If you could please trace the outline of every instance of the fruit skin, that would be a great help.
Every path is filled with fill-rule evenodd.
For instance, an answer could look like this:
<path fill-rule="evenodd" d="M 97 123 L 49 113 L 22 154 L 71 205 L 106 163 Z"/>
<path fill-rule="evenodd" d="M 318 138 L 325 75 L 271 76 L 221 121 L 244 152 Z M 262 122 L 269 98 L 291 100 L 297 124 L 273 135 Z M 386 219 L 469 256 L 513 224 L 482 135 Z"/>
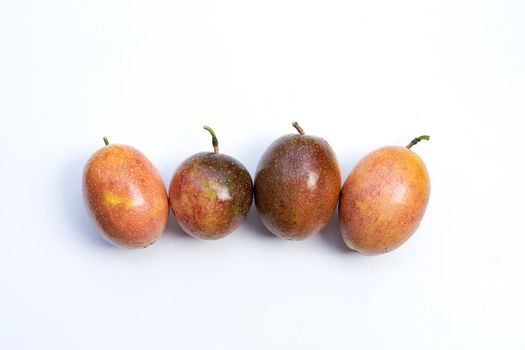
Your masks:
<path fill-rule="evenodd" d="M 259 162 L 256 173 L 255 182 L 255 202 L 261 221 L 272 233 L 279 237 L 291 240 L 300 240 L 305 239 L 322 230 L 328 223 L 336 207 L 341 184 L 341 175 L 335 154 L 329 145 L 324 139 L 314 136 L 299 134 L 291 134 L 280 137 L 271 144 L 265 152 Z"/>
<path fill-rule="evenodd" d="M 428 203 L 430 192 L 430 179 L 425 165 L 418 155 L 405 147 L 389 146 L 373 151 L 361 159 L 351 172 L 344 184 L 340 195 L 339 212 L 340 232 L 345 243 L 350 248 L 366 255 L 374 255 L 388 252 L 400 246 L 415 232 L 421 221 Z"/>
<path fill-rule="evenodd" d="M 244 166 L 237 160 L 225 154 L 207 152 L 203 152 L 194 155 L 183 162 L 176 171 L 171 181 L 169 192 L 169 199 L 171 208 L 181 228 L 190 235 L 199 238 L 212 240 L 221 238 L 229 234 L 239 226 L 246 216 L 251 206 L 253 195 L 253 184 L 251 176 Z"/>
<path fill-rule="evenodd" d="M 166 227 L 169 211 L 166 191 L 159 173 L 149 160 L 140 152 L 134 148 L 126 145 L 112 144 L 106 146 L 95 153 L 88 161 L 84 168 L 83 183 L 83 194 L 86 207 L 103 237 L 109 242 L 117 246 L 128 248 L 140 248 L 148 246 L 155 242 Z"/>

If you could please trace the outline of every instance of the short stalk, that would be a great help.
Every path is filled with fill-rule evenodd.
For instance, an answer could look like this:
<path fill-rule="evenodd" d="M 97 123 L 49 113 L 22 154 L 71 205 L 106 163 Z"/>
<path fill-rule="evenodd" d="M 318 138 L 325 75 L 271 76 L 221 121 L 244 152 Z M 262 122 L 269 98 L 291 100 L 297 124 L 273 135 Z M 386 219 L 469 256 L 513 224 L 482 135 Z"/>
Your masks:
<path fill-rule="evenodd" d="M 422 140 L 429 140 L 430 138 L 430 136 L 426 135 L 422 135 L 422 136 L 414 138 L 406 147 L 406 148 L 410 149 L 410 148 L 418 143 Z"/>
<path fill-rule="evenodd" d="M 211 132 L 210 133 L 212 137 L 212 143 L 214 151 L 215 154 L 219 153 L 218 140 L 213 130 L 213 129 L 208 126 L 204 126 L 203 128 L 209 132 Z"/>
<path fill-rule="evenodd" d="M 292 125 L 299 133 L 299 134 L 303 135 L 305 134 L 303 129 L 301 128 L 297 122 L 293 122 Z"/>

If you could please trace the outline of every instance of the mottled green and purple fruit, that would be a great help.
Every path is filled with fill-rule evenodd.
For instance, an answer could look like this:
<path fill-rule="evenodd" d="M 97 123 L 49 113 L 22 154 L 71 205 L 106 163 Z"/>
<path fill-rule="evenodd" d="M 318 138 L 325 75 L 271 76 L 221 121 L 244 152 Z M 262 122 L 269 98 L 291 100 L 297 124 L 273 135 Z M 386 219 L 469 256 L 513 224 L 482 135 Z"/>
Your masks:
<path fill-rule="evenodd" d="M 297 123 L 292 123 L 299 133 L 282 136 L 271 144 L 265 152 L 259 162 L 255 179 L 255 203 L 262 222 L 271 232 L 280 237 L 292 240 L 301 240 L 321 231 L 327 224 L 332 216 L 337 204 L 341 183 L 341 173 L 334 152 L 326 141 L 319 137 L 306 135 Z"/>
<path fill-rule="evenodd" d="M 169 190 L 170 206 L 181 228 L 191 236 L 204 239 L 218 239 L 223 237 L 235 230 L 245 218 L 252 203 L 253 191 L 253 181 L 247 169 L 238 161 L 230 156 L 218 152 L 218 141 L 212 129 L 207 126 L 203 127 L 212 134 L 214 152 L 204 152 L 196 154 L 185 160 L 176 171 L 172 179 Z"/>

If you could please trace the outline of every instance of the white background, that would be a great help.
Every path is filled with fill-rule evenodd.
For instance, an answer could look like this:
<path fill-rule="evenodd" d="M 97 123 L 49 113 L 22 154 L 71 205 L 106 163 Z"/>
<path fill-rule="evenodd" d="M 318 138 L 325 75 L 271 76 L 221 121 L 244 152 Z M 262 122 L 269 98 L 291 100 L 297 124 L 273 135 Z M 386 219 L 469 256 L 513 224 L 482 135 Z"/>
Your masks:
<path fill-rule="evenodd" d="M 0 349 L 525 349 L 524 204 L 525 28 L 525 4 L 521 1 L 340 1 L 244 0 L 140 1 L 0 0 L 0 132 L 1 156 Z M 348 251 L 340 240 L 335 218 L 321 234 L 302 242 L 283 241 L 266 232 L 253 208 L 240 229 L 221 241 L 200 241 L 183 234 L 171 217 L 167 231 L 155 245 L 143 250 L 123 250 L 110 246 L 98 236 L 85 211 L 81 196 L 81 171 L 88 157 L 103 145 L 102 136 L 107 135 L 112 143 L 127 143 L 144 152 L 158 168 L 167 185 L 179 162 L 194 153 L 211 149 L 210 137 L 201 127 L 208 123 L 218 134 L 221 151 L 240 159 L 253 175 L 262 152 L 274 138 L 293 132 L 291 121 L 298 120 L 307 133 L 325 137 L 337 153 L 344 179 L 360 157 L 381 145 L 404 145 L 415 136 L 429 133 L 432 139 L 413 148 L 426 162 L 433 187 L 427 213 L 417 233 L 401 248 L 383 256 L 367 257 Z"/>

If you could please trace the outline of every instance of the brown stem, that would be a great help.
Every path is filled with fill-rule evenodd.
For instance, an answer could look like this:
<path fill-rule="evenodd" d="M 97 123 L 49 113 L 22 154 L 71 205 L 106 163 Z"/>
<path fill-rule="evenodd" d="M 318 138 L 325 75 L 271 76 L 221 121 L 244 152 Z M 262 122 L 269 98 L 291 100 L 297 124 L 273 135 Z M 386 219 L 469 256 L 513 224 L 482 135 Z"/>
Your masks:
<path fill-rule="evenodd" d="M 216 154 L 219 153 L 218 142 L 218 140 L 213 130 L 208 126 L 204 126 L 203 128 L 208 131 L 209 131 L 212 137 L 212 144 L 214 149 L 214 153 Z"/>
<path fill-rule="evenodd" d="M 304 135 L 305 134 L 304 131 L 295 120 L 292 124 L 301 135 Z"/>
<path fill-rule="evenodd" d="M 422 136 L 414 138 L 406 147 L 406 148 L 410 149 L 410 148 L 418 143 L 422 140 L 429 140 L 430 138 L 430 136 L 426 135 L 422 135 Z"/>

